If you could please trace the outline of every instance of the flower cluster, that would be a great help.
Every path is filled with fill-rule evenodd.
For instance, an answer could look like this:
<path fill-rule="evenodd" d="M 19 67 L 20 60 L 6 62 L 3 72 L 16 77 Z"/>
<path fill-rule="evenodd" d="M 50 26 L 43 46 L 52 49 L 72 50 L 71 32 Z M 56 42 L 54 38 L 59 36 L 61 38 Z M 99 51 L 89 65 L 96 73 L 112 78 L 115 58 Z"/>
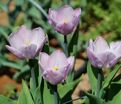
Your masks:
<path fill-rule="evenodd" d="M 25 26 L 21 26 L 19 30 L 15 33 L 13 33 L 10 35 L 8 41 L 9 39 L 10 46 L 8 45 L 6 45 L 6 48 L 15 55 L 21 59 L 31 59 L 33 58 L 40 53 L 39 62 L 40 67 L 43 77 L 52 84 L 57 84 L 65 80 L 66 77 L 68 73 L 72 70 L 74 62 L 74 57 L 72 56 L 71 55 L 68 59 L 62 51 L 58 50 L 52 53 L 50 56 L 45 53 L 39 51 L 43 50 L 42 49 L 44 45 L 47 41 L 47 36 L 45 36 L 44 32 L 41 28 L 37 28 L 32 30 L 27 29 Z"/>
<path fill-rule="evenodd" d="M 35 58 L 40 52 L 39 60 L 39 64 L 43 78 L 52 84 L 56 85 L 57 84 L 64 81 L 66 78 L 68 74 L 72 69 L 74 64 L 74 57 L 72 56 L 71 55 L 68 59 L 62 51 L 58 50 L 54 52 L 49 56 L 47 53 L 41 52 L 44 45 L 48 40 L 48 39 L 44 32 L 42 28 L 36 28 L 32 30 L 31 30 L 27 28 L 24 25 L 20 27 L 18 31 L 11 34 L 8 39 L 10 46 L 6 44 L 6 48 L 20 59 L 27 59 L 27 60 Z M 81 10 L 80 8 L 73 10 L 71 6 L 65 5 L 65 6 L 56 11 L 51 9 L 49 11 L 48 19 L 51 24 L 53 25 L 57 32 L 61 33 L 64 35 L 66 35 L 70 33 L 75 29 L 79 22 L 80 18 Z"/>
<path fill-rule="evenodd" d="M 8 39 L 10 45 L 6 45 L 6 48 L 20 59 L 32 59 L 39 55 L 39 64 L 42 75 L 45 80 L 54 85 L 55 85 L 64 81 L 66 78 L 68 74 L 72 69 L 74 64 L 74 58 L 73 56 L 67 57 L 66 56 L 62 51 L 58 50 L 54 51 L 51 55 L 46 54 L 48 53 L 41 52 L 44 45 L 48 40 L 48 39 L 44 32 L 42 28 L 36 28 L 32 30 L 31 30 L 27 28 L 23 24 L 18 31 L 11 34 Z M 94 67 L 102 68 L 107 67 L 105 68 L 109 68 L 113 66 L 118 62 L 121 57 L 121 43 L 120 41 L 116 42 L 113 42 L 108 45 L 106 41 L 101 37 L 98 37 L 95 41 L 91 40 L 89 42 L 87 49 L 87 54 L 89 59 Z M 50 24 L 54 27 L 56 31 L 64 35 L 67 35 L 73 32 L 77 26 L 79 22 L 81 13 L 81 9 L 79 8 L 75 9 L 75 10 L 71 7 L 67 5 L 64 6 L 57 10 L 50 9 L 49 12 L 48 19 Z"/>

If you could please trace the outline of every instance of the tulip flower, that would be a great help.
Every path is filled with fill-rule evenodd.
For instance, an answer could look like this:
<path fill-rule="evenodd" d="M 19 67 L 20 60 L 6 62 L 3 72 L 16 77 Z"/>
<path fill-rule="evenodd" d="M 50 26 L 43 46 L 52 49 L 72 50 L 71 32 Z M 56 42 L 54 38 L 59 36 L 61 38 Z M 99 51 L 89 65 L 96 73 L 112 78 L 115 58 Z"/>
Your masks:
<path fill-rule="evenodd" d="M 94 42 L 91 40 L 90 39 L 89 44 L 87 50 L 87 54 L 90 61 L 94 67 L 101 68 L 110 68 L 114 66 L 119 60 L 121 57 L 121 41 L 115 42 L 113 42 L 109 44 L 101 37 L 98 37 Z"/>
<path fill-rule="evenodd" d="M 50 55 L 50 56 L 47 54 L 43 52 L 40 53 L 39 62 L 40 68 L 43 78 L 49 82 L 50 83 L 54 85 L 55 85 L 62 82 L 66 79 L 67 74 L 72 70 L 74 63 L 74 57 L 72 56 L 71 55 L 68 59 L 63 52 L 59 50 L 57 50 Z"/>
<path fill-rule="evenodd" d="M 81 13 L 81 9 L 79 8 L 75 9 L 75 10 L 71 7 L 67 5 L 64 6 L 57 10 L 54 10 L 50 8 L 49 11 L 48 20 L 49 18 L 49 23 L 54 27 L 56 31 L 64 35 L 70 34 L 75 29 L 79 22 Z"/>
<path fill-rule="evenodd" d="M 22 59 L 30 59 L 34 58 L 38 53 L 39 55 L 39 51 L 41 51 L 45 42 L 47 41 L 47 37 L 45 36 L 44 31 L 40 28 L 36 28 L 32 30 L 27 29 L 25 26 L 21 26 L 19 30 L 17 32 L 11 33 L 11 34 L 8 39 L 8 40 L 10 44 L 10 46 L 8 45 L 6 45 L 6 48 L 15 55 L 19 58 Z"/>

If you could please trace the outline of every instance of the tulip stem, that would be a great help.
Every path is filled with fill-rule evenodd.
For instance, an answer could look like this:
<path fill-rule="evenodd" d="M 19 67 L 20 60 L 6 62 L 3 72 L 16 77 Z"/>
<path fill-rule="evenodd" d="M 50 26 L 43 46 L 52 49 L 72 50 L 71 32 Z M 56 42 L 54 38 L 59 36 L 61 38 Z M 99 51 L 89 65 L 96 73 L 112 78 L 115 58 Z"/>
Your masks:
<path fill-rule="evenodd" d="M 34 60 L 30 59 L 29 62 L 29 68 L 30 66 L 32 80 L 34 89 L 36 89 L 37 83 L 36 82 L 35 73 L 34 68 L 35 70 L 35 66 L 33 66 L 34 64 L 33 65 Z"/>
<path fill-rule="evenodd" d="M 30 0 L 28 1 L 32 4 L 41 11 L 42 14 L 47 18 L 48 18 L 48 16 L 44 9 L 37 3 L 33 0 Z"/>
<path fill-rule="evenodd" d="M 36 88 L 36 84 L 37 86 L 36 82 L 34 69 L 35 68 L 31 68 L 31 75 L 34 87 L 35 90 Z"/>
<path fill-rule="evenodd" d="M 54 94 L 55 104 L 59 104 L 59 100 L 58 97 L 59 99 L 57 89 L 57 85 L 55 85 L 54 88 Z"/>
<path fill-rule="evenodd" d="M 67 36 L 64 35 L 64 50 L 67 57 L 68 57 L 68 47 Z"/>
<path fill-rule="evenodd" d="M 100 92 L 102 85 L 102 70 L 100 69 L 98 70 L 98 74 L 97 87 L 97 94 L 96 92 L 97 97 L 100 97 Z"/>

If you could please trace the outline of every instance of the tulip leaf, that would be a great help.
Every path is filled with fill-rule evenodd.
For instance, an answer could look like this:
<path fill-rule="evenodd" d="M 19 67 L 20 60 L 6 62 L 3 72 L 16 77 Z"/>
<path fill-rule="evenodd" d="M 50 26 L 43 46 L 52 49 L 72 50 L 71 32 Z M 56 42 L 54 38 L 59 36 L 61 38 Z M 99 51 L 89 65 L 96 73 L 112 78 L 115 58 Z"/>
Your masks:
<path fill-rule="evenodd" d="M 78 84 L 80 80 L 81 79 L 78 79 L 74 81 L 63 85 L 59 85 L 58 88 L 58 90 L 60 98 L 62 98 L 69 92 L 73 90 L 74 86 Z"/>
<path fill-rule="evenodd" d="M 98 69 L 92 68 L 91 63 L 89 61 L 87 67 L 87 72 L 89 77 L 89 81 L 91 85 L 92 91 L 94 93 L 96 93 L 97 85 L 97 81 Z"/>
<path fill-rule="evenodd" d="M 26 63 L 20 60 L 12 61 L 10 61 L 5 57 L 1 55 L 0 56 L 0 66 L 4 66 L 8 67 L 15 68 L 15 69 L 20 71 L 21 70 L 27 69 L 28 67 L 28 65 L 23 65 Z"/>
<path fill-rule="evenodd" d="M 117 65 L 119 66 L 116 66 L 113 70 L 107 77 L 104 81 L 102 89 L 103 87 L 103 89 L 107 88 L 115 76 L 116 74 L 120 69 L 121 65 Z"/>
<path fill-rule="evenodd" d="M 120 104 L 121 102 L 121 84 L 111 84 L 110 89 L 108 89 L 107 95 L 109 96 L 105 97 L 108 99 L 106 99 L 108 102 L 108 104 Z"/>
<path fill-rule="evenodd" d="M 41 97 L 40 90 L 40 86 L 38 86 L 35 91 L 33 96 L 35 104 L 42 104 L 42 103 L 41 100 L 42 102 Z"/>
<path fill-rule="evenodd" d="M 41 15 L 38 9 L 34 7 L 31 7 L 28 12 L 29 15 L 37 20 L 40 19 L 41 19 Z"/>
<path fill-rule="evenodd" d="M 16 101 L 14 101 L 4 96 L 0 95 L 0 104 L 16 104 Z"/>
<path fill-rule="evenodd" d="M 120 73 L 117 77 L 112 80 L 111 84 L 121 84 L 121 75 Z"/>
<path fill-rule="evenodd" d="M 34 104 L 34 103 L 29 90 L 26 83 L 24 82 L 26 81 L 22 81 L 22 90 L 19 97 L 17 104 Z"/>
<path fill-rule="evenodd" d="M 41 95 L 40 86 L 42 81 L 42 77 L 39 72 L 38 81 L 38 87 L 35 89 L 34 87 L 32 78 L 30 78 L 30 88 L 31 94 L 34 100 L 35 104 L 41 104 L 42 102 L 41 103 L 42 99 Z"/>
<path fill-rule="evenodd" d="M 85 92 L 85 93 L 89 100 L 89 104 L 107 104 L 104 100 L 98 97 L 91 94 L 87 92 Z"/>
<path fill-rule="evenodd" d="M 41 91 L 43 98 L 43 104 L 54 104 L 54 97 L 53 93 L 49 87 L 47 82 L 44 80 L 43 83 L 44 83 L 43 90 L 41 88 L 42 93 Z"/>
<path fill-rule="evenodd" d="M 75 55 L 77 51 L 78 42 L 79 38 L 79 26 L 78 26 L 75 32 L 72 37 L 71 41 L 70 41 L 68 46 L 68 50 L 71 55 Z"/>

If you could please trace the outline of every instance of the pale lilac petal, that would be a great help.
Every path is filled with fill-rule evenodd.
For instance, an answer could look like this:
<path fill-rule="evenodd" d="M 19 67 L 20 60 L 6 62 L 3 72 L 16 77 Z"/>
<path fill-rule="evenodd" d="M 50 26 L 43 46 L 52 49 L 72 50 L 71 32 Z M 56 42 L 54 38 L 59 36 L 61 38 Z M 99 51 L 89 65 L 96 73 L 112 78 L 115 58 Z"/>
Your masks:
<path fill-rule="evenodd" d="M 49 55 L 43 52 L 42 51 L 39 55 L 39 64 L 41 67 L 42 71 L 47 70 L 49 57 L 51 57 Z"/>
<path fill-rule="evenodd" d="M 68 73 L 67 72 L 68 66 L 66 66 L 56 71 L 52 69 L 47 70 L 47 73 L 45 79 L 49 81 L 47 82 L 49 82 L 54 85 L 55 85 L 62 82 L 64 80 L 65 80 L 66 77 Z"/>
<path fill-rule="evenodd" d="M 31 30 L 26 27 L 27 26 L 22 25 L 16 34 L 17 34 L 18 38 L 19 36 L 21 40 L 24 39 L 22 40 L 26 39 L 31 40 L 32 39 L 32 35 Z"/>
<path fill-rule="evenodd" d="M 81 10 L 82 9 L 78 8 L 74 10 L 74 12 L 72 22 L 73 25 L 76 26 L 78 25 L 80 20 Z"/>
<path fill-rule="evenodd" d="M 74 14 L 76 17 L 80 17 L 81 13 L 81 8 L 78 8 L 74 10 Z"/>
<path fill-rule="evenodd" d="M 73 10 L 74 12 L 73 8 L 67 5 L 65 5 L 58 10 L 58 14 L 57 19 L 60 20 L 64 18 L 66 18 L 70 20 L 73 18 Z"/>
<path fill-rule="evenodd" d="M 72 32 L 74 28 L 75 25 L 71 23 L 66 24 L 64 23 L 62 24 L 57 24 L 56 29 L 56 31 L 60 32 L 61 34 L 66 35 Z"/>
<path fill-rule="evenodd" d="M 116 58 L 116 57 L 112 52 L 108 51 L 106 52 L 104 52 L 97 55 L 98 59 L 100 59 L 103 65 L 103 67 L 110 67 L 109 64 L 112 60 Z"/>
<path fill-rule="evenodd" d="M 58 13 L 56 17 L 56 22 L 57 20 L 56 24 L 57 22 L 56 26 L 59 25 L 67 24 L 72 23 L 73 18 L 74 16 L 74 12 L 73 14 L 74 10 L 72 9 L 73 8 L 67 5 L 66 5 L 62 7 L 56 12 Z"/>
<path fill-rule="evenodd" d="M 110 49 L 117 57 L 121 55 L 121 41 L 116 41 L 118 42 L 111 42 L 110 45 Z"/>
<path fill-rule="evenodd" d="M 28 29 L 23 25 L 24 26 L 21 26 L 19 30 L 17 32 L 10 34 L 10 35 L 8 39 L 9 42 L 11 46 L 18 49 L 26 45 L 26 42 L 30 42 L 32 38 L 31 31 Z"/>
<path fill-rule="evenodd" d="M 18 50 L 22 53 L 23 53 L 24 57 L 28 59 L 34 58 L 36 56 L 36 52 L 37 46 L 33 44 L 29 45 L 31 46 L 24 47 Z"/>
<path fill-rule="evenodd" d="M 102 68 L 103 66 L 103 64 L 100 59 L 97 58 L 97 57 L 92 50 L 89 49 L 91 48 L 87 48 L 87 54 L 90 61 L 94 67 L 97 67 Z"/>
<path fill-rule="evenodd" d="M 74 65 L 74 56 L 70 56 L 67 60 L 67 61 L 69 64 L 68 72 L 69 72 L 73 69 Z"/>
<path fill-rule="evenodd" d="M 109 47 L 107 43 L 103 38 L 99 36 L 96 40 L 95 39 L 94 45 L 95 43 L 94 52 L 98 54 L 99 53 L 103 52 L 109 49 Z"/>
<path fill-rule="evenodd" d="M 45 35 L 44 31 L 40 28 L 36 28 L 32 30 L 33 37 L 31 38 L 33 38 L 31 43 L 34 44 L 38 45 L 37 46 L 37 53 L 38 55 L 39 51 L 41 51 L 44 45 L 47 41 L 48 40 L 46 36 Z"/>
<path fill-rule="evenodd" d="M 48 20 L 49 18 L 49 23 L 54 26 L 56 25 L 57 19 L 56 21 L 57 17 L 56 19 L 57 14 L 56 10 L 54 10 L 50 8 L 49 11 Z"/>
<path fill-rule="evenodd" d="M 92 39 L 90 39 L 88 44 L 88 48 L 90 48 L 93 52 L 94 50 L 94 43 Z"/>
<path fill-rule="evenodd" d="M 24 53 L 22 53 L 18 50 L 10 46 L 6 45 L 6 48 L 12 53 L 18 57 L 18 58 L 23 59 L 25 58 L 23 54 Z"/>
<path fill-rule="evenodd" d="M 44 41 L 47 37 L 45 35 L 44 31 L 40 28 L 36 28 L 32 30 L 32 43 L 37 45 L 39 48 L 40 44 L 43 44 L 43 39 Z"/>
<path fill-rule="evenodd" d="M 17 49 L 18 49 L 22 47 L 23 47 L 23 40 L 19 39 L 21 38 L 17 36 L 16 33 L 11 33 L 8 39 L 9 42 L 11 46 Z"/>
<path fill-rule="evenodd" d="M 57 50 L 51 54 L 49 60 L 49 67 L 52 68 L 55 66 L 59 67 L 59 68 L 63 66 L 65 66 L 66 62 L 66 58 L 65 54 L 61 51 L 59 50 Z"/>
<path fill-rule="evenodd" d="M 119 59 L 120 61 L 121 55 L 115 58 L 111 61 L 109 63 L 108 67 L 113 67 L 117 62 L 118 64 Z"/>

